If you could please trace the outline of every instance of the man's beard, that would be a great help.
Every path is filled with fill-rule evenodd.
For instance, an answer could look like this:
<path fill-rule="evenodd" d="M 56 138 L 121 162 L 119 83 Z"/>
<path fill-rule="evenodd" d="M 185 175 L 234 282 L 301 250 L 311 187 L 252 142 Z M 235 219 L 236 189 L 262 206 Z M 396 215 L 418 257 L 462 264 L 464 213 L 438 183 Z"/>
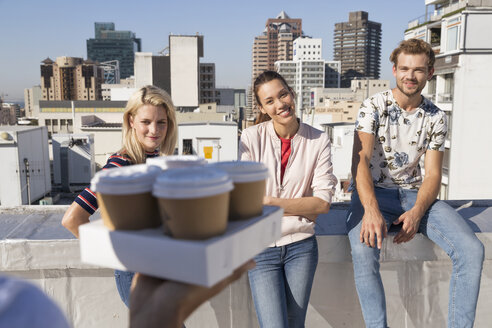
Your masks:
<path fill-rule="evenodd" d="M 400 91 L 401 92 L 408 97 L 410 97 L 420 93 L 423 89 L 425 87 L 425 83 L 423 86 L 419 86 L 418 83 L 419 82 L 409 81 L 416 84 L 417 86 L 417 88 L 413 90 L 409 91 L 406 91 L 404 88 L 403 83 L 405 82 L 399 83 L 397 83 L 397 87 Z"/>

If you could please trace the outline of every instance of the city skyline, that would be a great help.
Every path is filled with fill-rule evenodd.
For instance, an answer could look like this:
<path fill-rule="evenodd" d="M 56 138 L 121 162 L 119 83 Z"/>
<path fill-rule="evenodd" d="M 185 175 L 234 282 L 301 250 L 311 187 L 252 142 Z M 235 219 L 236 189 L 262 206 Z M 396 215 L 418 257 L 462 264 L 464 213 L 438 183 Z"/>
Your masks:
<path fill-rule="evenodd" d="M 94 22 L 114 22 L 118 30 L 131 30 L 142 40 L 142 51 L 156 54 L 168 46 L 168 34 L 194 35 L 198 33 L 204 36 L 204 56 L 200 62 L 215 62 L 217 87 L 247 88 L 251 80 L 251 51 L 255 36 L 260 34 L 268 18 L 275 17 L 283 10 L 292 18 L 302 18 L 305 35 L 323 39 L 323 60 L 333 60 L 333 36 L 335 23 L 343 22 L 351 11 L 367 11 L 371 20 L 382 23 L 381 78 L 393 81 L 388 57 L 392 49 L 401 41 L 408 22 L 424 14 L 425 6 L 424 0 L 412 2 L 383 0 L 373 3 L 357 0 L 346 3 L 314 1 L 298 2 L 267 2 L 253 1 L 232 3 L 220 0 L 212 0 L 204 3 L 193 0 L 167 4 L 144 1 L 137 4 L 129 1 L 111 1 L 100 3 L 90 0 L 86 1 L 82 7 L 76 3 L 57 1 L 46 3 L 31 2 L 27 5 L 13 1 L 0 0 L 0 11 L 4 14 L 0 20 L 0 36 L 4 43 L 0 55 L 0 94 L 6 102 L 22 102 L 24 89 L 40 84 L 40 62 L 47 57 L 69 56 L 87 58 L 86 40 L 94 37 Z M 405 10 L 395 15 L 395 8 L 401 8 L 404 4 Z M 134 15 L 140 9 L 141 14 Z M 55 19 L 49 20 L 50 14 Z"/>

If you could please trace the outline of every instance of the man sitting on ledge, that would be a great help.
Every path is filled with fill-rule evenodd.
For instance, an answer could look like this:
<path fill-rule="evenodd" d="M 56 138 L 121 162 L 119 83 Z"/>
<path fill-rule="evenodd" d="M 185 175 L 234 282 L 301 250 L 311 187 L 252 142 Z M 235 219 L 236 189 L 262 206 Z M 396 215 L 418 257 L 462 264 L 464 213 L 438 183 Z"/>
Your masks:
<path fill-rule="evenodd" d="M 390 56 L 397 87 L 377 94 L 365 100 L 361 106 L 355 128 L 352 169 L 353 178 L 356 188 L 352 194 L 351 205 L 347 215 L 347 225 L 351 247 L 355 281 L 366 327 L 387 327 L 385 295 L 379 271 L 379 257 L 383 239 L 391 225 L 402 225 L 393 241 L 398 244 L 409 242 L 419 231 L 443 249 L 451 258 L 453 270 L 449 290 L 448 327 L 473 327 L 484 255 L 483 246 L 466 222 L 452 207 L 436 199 L 440 191 L 442 162 L 447 126 L 446 114 L 420 93 L 434 73 L 435 56 L 431 46 L 422 40 L 410 39 L 400 43 Z M 419 161 L 425 153 L 425 176 L 423 178 Z"/>

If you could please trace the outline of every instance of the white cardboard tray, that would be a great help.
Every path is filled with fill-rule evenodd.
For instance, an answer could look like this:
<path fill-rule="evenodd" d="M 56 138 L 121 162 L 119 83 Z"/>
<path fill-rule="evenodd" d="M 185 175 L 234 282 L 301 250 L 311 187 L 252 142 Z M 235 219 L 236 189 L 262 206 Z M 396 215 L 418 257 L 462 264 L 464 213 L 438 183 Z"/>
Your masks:
<path fill-rule="evenodd" d="M 200 241 L 175 239 L 164 235 L 161 229 L 150 229 L 135 231 L 110 231 L 103 224 L 101 219 L 79 226 L 81 261 L 86 263 L 120 270 L 138 272 L 162 278 L 206 286 L 211 286 L 231 274 L 234 270 L 259 253 L 275 241 L 281 237 L 281 220 L 284 212 L 281 208 L 270 206 L 264 206 L 262 216 L 242 221 L 229 222 L 226 232 L 223 235 Z"/>

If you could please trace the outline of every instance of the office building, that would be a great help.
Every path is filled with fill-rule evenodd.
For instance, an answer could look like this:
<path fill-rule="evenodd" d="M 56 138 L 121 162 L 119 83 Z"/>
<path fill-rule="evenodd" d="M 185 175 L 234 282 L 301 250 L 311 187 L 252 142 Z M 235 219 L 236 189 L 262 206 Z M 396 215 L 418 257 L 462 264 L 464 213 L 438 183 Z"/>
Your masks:
<path fill-rule="evenodd" d="M 312 88 L 325 88 L 327 83 L 339 88 L 339 68 L 340 66 L 338 61 L 332 61 L 328 62 L 322 59 L 322 40 L 318 38 L 300 37 L 293 41 L 293 60 L 289 61 L 276 61 L 275 68 L 286 80 L 296 93 L 296 109 L 298 117 L 302 117 L 304 111 L 309 108 L 314 106 L 311 91 Z M 329 69 L 329 75 L 327 79 L 325 72 L 327 66 Z"/>
<path fill-rule="evenodd" d="M 217 98 L 215 86 L 215 63 L 200 63 L 199 66 L 200 70 L 199 74 L 200 86 L 199 90 L 200 94 L 199 101 L 200 104 L 217 102 Z"/>
<path fill-rule="evenodd" d="M 135 84 L 135 77 L 130 77 L 132 78 L 121 79 L 119 84 L 102 84 L 101 89 L 102 87 L 102 100 L 107 101 L 127 101 L 132 93 L 136 91 Z"/>
<path fill-rule="evenodd" d="M 485 0 L 425 0 L 425 14 L 417 19 L 410 21 L 404 35 L 405 39 L 418 38 L 430 43 L 436 55 L 434 76 L 422 92 L 447 114 L 448 124 L 448 131 L 444 154 L 442 183 L 440 195 L 440 199 L 492 199 L 492 175 L 488 164 L 492 161 L 492 155 L 488 148 L 486 141 L 491 138 L 490 125 L 492 114 L 488 97 L 491 89 L 489 80 L 492 73 L 492 40 L 487 32 L 492 21 L 492 2 Z"/>
<path fill-rule="evenodd" d="M 310 98 L 312 102 L 310 106 L 305 111 L 303 117 L 303 121 L 319 129 L 324 129 L 322 124 L 346 122 L 347 123 L 354 123 L 357 118 L 358 111 L 361 103 L 371 95 L 389 89 L 390 85 L 388 80 L 366 80 L 351 80 L 351 88 L 311 88 L 311 93 Z"/>
<path fill-rule="evenodd" d="M 293 90 L 294 90 L 297 97 L 296 102 L 296 113 L 298 117 L 302 117 L 302 111 L 311 106 L 311 88 L 323 88 L 325 79 L 324 73 L 325 65 L 325 61 L 320 59 L 318 60 L 308 60 L 286 61 L 277 61 L 275 64 L 276 71 L 286 78 L 286 81 Z"/>
<path fill-rule="evenodd" d="M 4 103 L 0 103 L 0 125 L 15 125 L 18 121 L 19 116 L 20 118 L 20 106 L 17 104 L 12 103 L 8 103 L 2 102 Z"/>
<path fill-rule="evenodd" d="M 350 81 L 356 77 L 361 78 L 378 79 L 380 75 L 381 37 L 381 24 L 376 22 L 368 21 L 368 12 L 360 11 L 349 13 L 349 22 L 335 23 L 334 38 L 334 60 L 341 61 L 341 74 L 342 72 L 341 86 L 346 87 L 350 86 Z"/>
<path fill-rule="evenodd" d="M 199 81 L 200 77 L 199 70 L 199 58 L 203 56 L 203 36 L 199 35 L 169 35 L 169 42 L 170 68 L 171 92 L 171 96 L 175 106 L 183 111 L 194 110 L 199 104 Z"/>
<path fill-rule="evenodd" d="M 39 112 L 39 102 L 42 98 L 42 95 L 41 86 L 33 86 L 32 88 L 28 88 L 24 89 L 24 100 L 25 116 L 29 118 L 33 118 L 36 117 Z"/>
<path fill-rule="evenodd" d="M 296 61 L 303 60 L 322 60 L 322 39 L 318 38 L 313 38 L 302 36 L 294 40 L 293 45 L 293 56 L 292 60 Z"/>
<path fill-rule="evenodd" d="M 98 100 L 102 99 L 101 88 L 104 74 L 103 69 L 93 62 L 89 60 L 85 61 L 81 58 L 73 57 L 67 57 L 63 56 L 57 58 L 55 62 L 48 58 L 42 61 L 41 70 L 41 82 L 42 100 Z"/>
<path fill-rule="evenodd" d="M 341 84 L 341 62 L 339 61 L 325 61 L 325 78 L 324 87 L 327 88 L 340 88 Z"/>
<path fill-rule="evenodd" d="M 134 73 L 134 54 L 141 51 L 141 39 L 137 38 L 135 33 L 130 31 L 116 31 L 114 23 L 103 23 L 95 22 L 95 38 L 87 40 L 87 58 L 93 61 L 101 62 L 105 62 L 117 60 L 119 63 L 120 78 L 126 78 L 132 76 Z"/>
<path fill-rule="evenodd" d="M 289 61 L 293 59 L 293 44 L 294 40 L 303 35 L 302 28 L 302 19 L 295 18 L 291 18 L 283 11 L 275 18 L 269 18 L 261 35 L 255 37 L 253 45 L 252 58 L 252 86 L 256 77 L 263 72 L 267 70 L 275 70 L 275 62 L 280 61 Z M 250 104 L 254 109 L 255 105 L 254 96 L 251 96 Z M 251 119 L 254 115 L 249 107 L 247 116 Z"/>
<path fill-rule="evenodd" d="M 164 90 L 170 94 L 171 92 L 170 65 L 170 56 L 164 56 L 160 55 L 156 56 L 149 52 L 137 52 L 135 55 L 134 69 L 135 73 L 135 88 L 140 88 L 146 85 L 154 85 Z"/>

